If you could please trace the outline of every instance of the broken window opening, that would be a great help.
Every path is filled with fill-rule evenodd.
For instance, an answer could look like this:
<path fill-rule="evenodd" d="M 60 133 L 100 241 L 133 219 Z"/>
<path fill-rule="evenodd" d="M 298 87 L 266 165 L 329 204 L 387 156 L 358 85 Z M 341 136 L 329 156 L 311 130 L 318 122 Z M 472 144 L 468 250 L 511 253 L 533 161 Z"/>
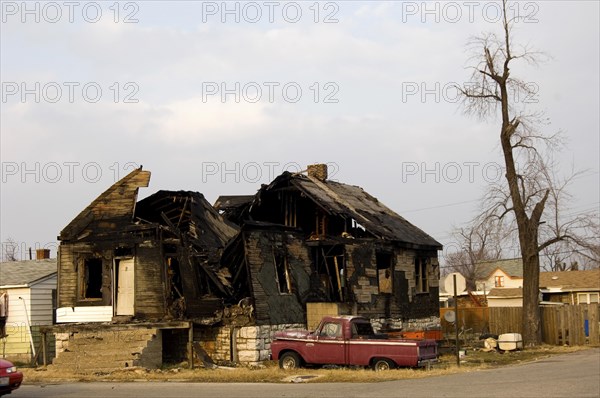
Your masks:
<path fill-rule="evenodd" d="M 323 288 L 329 298 L 333 302 L 342 302 L 344 299 L 345 278 L 344 245 L 335 245 L 333 246 L 327 246 L 313 247 L 313 260 Z"/>
<path fill-rule="evenodd" d="M 316 230 L 316 234 L 319 238 L 323 238 L 326 236 L 327 230 L 327 226 L 328 222 L 327 215 L 322 211 L 318 209 L 317 208 L 316 215 L 316 224 L 315 226 Z"/>
<path fill-rule="evenodd" d="M 285 193 L 283 203 L 284 201 L 284 225 L 292 227 L 297 227 L 297 211 L 296 196 L 289 193 Z"/>
<path fill-rule="evenodd" d="M 392 279 L 392 257 L 391 253 L 387 252 L 376 252 L 376 261 L 377 273 L 378 281 L 379 293 L 385 293 L 389 294 L 393 293 L 392 288 L 393 288 Z"/>
<path fill-rule="evenodd" d="M 358 223 L 355 219 L 351 218 L 347 221 L 348 225 L 346 228 L 348 230 L 344 232 L 351 234 L 350 235 L 354 238 L 359 238 L 366 237 L 367 233 L 365 227 Z"/>
<path fill-rule="evenodd" d="M 162 329 L 162 360 L 163 364 L 178 364 L 186 360 L 187 358 L 188 331 L 185 329 Z"/>
<path fill-rule="evenodd" d="M 428 259 L 426 258 L 415 257 L 415 285 L 416 293 L 425 293 L 429 292 L 428 273 Z"/>
<path fill-rule="evenodd" d="M 79 281 L 79 296 L 80 300 L 102 300 L 102 258 L 85 258 L 80 262 L 78 271 Z"/>
<path fill-rule="evenodd" d="M 133 257 L 133 252 L 132 248 L 128 247 L 117 247 L 114 251 L 114 256 L 115 258 L 122 257 L 129 257 L 127 258 Z"/>
<path fill-rule="evenodd" d="M 179 263 L 178 259 L 174 257 L 167 257 L 167 266 L 168 278 L 170 287 L 170 291 L 171 299 L 175 300 L 183 298 L 183 287 L 182 283 L 180 270 Z"/>
<path fill-rule="evenodd" d="M 285 252 L 280 249 L 274 251 L 274 260 L 277 277 L 277 282 L 280 295 L 281 294 L 291 294 L 291 281 L 287 259 Z"/>
<path fill-rule="evenodd" d="M 360 224 L 354 219 L 352 219 L 351 222 L 351 228 L 354 229 L 361 229 L 362 231 L 366 231 L 365 227 Z"/>

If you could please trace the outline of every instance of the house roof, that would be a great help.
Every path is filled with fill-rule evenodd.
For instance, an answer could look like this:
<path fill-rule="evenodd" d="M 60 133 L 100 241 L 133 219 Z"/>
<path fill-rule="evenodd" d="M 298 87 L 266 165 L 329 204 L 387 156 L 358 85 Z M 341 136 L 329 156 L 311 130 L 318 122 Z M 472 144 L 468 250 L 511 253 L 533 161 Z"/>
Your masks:
<path fill-rule="evenodd" d="M 600 269 L 595 269 L 593 270 L 574 271 L 552 272 L 540 272 L 540 288 L 559 288 L 563 291 L 576 290 L 600 290 Z"/>
<path fill-rule="evenodd" d="M 512 278 L 523 278 L 523 267 L 521 258 L 517 258 L 513 259 L 503 259 L 490 261 L 480 262 L 477 266 L 477 280 L 483 280 L 488 278 L 498 269 L 502 270 L 506 274 Z"/>
<path fill-rule="evenodd" d="M 249 204 L 254 199 L 254 195 L 235 195 L 231 196 L 223 195 L 218 197 L 213 206 L 217 210 L 223 210 L 236 209 Z"/>
<path fill-rule="evenodd" d="M 17 286 L 28 287 L 52 275 L 57 273 L 57 261 L 55 257 L 54 259 L 34 260 L 18 261 L 4 262 L 0 263 L 0 288 L 4 288 L 10 286 Z"/>
<path fill-rule="evenodd" d="M 519 298 L 523 296 L 523 288 L 493 288 L 487 293 L 487 297 L 496 298 Z"/>
<path fill-rule="evenodd" d="M 262 188 L 268 190 L 286 179 L 313 201 L 330 214 L 353 219 L 372 234 L 380 238 L 419 246 L 423 246 L 433 249 L 441 249 L 442 245 L 426 233 L 399 215 L 359 187 L 329 180 L 322 181 L 315 177 L 285 172 L 277 178 L 268 186 Z"/>
<path fill-rule="evenodd" d="M 161 190 L 137 203 L 135 216 L 147 221 L 165 224 L 186 233 L 200 245 L 208 247 L 221 247 L 239 231 L 237 226 L 223 219 L 204 197 L 201 193 L 189 191 L 170 191 Z"/>
<path fill-rule="evenodd" d="M 133 217 L 139 187 L 148 187 L 151 173 L 148 171 L 143 171 L 141 167 L 132 171 L 101 194 L 82 211 L 60 232 L 59 240 L 68 240 L 88 235 L 93 231 L 97 231 L 115 230 L 122 226 L 131 222 Z"/>

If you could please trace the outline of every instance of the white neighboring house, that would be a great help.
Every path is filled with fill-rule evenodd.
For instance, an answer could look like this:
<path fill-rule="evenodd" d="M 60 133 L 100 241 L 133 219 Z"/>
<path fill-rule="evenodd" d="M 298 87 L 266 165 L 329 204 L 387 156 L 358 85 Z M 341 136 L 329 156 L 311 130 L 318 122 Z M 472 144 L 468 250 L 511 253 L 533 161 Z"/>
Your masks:
<path fill-rule="evenodd" d="M 489 291 L 493 289 L 517 289 L 523 287 L 523 267 L 521 257 L 514 259 L 506 259 L 482 262 L 477 265 L 477 273 L 476 286 L 478 291 Z"/>
<path fill-rule="evenodd" d="M 458 292 L 458 297 L 466 297 L 470 296 L 475 306 L 479 306 L 476 301 L 487 302 L 487 307 L 522 307 L 523 266 L 521 258 L 514 259 L 504 259 L 482 262 L 477 265 L 477 271 L 475 283 L 476 290 L 468 292 L 466 291 Z M 452 297 L 452 293 L 445 290 L 443 280 L 440 284 L 440 307 L 448 307 L 448 301 Z"/>
<path fill-rule="evenodd" d="M 0 357 L 19 362 L 31 362 L 34 356 L 33 352 L 39 350 L 41 338 L 39 331 L 41 325 L 53 325 L 53 294 L 55 294 L 57 283 L 57 259 L 52 259 L 5 262 L 0 263 L 0 294 L 4 297 L 0 301 L 0 305 L 4 304 L 0 320 L 0 326 L 4 323 L 4 328 L 0 328 Z M 48 353 L 53 356 L 54 348 L 53 335 L 48 335 Z"/>
<path fill-rule="evenodd" d="M 487 302 L 488 307 L 523 307 L 523 289 L 519 287 L 520 288 L 493 288 L 486 294 Z"/>

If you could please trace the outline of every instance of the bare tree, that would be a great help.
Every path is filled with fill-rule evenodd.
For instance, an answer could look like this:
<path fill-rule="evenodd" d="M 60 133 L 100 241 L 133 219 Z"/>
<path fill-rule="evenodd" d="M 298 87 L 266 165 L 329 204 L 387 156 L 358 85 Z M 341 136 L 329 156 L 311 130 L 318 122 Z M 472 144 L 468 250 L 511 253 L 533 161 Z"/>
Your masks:
<path fill-rule="evenodd" d="M 18 245 L 14 240 L 13 238 L 9 237 L 6 240 L 3 245 L 4 247 L 4 257 L 6 261 L 16 261 L 18 260 L 17 256 L 18 252 Z"/>
<path fill-rule="evenodd" d="M 562 237 L 563 239 L 545 247 L 541 251 L 543 256 L 542 261 L 543 269 L 550 271 L 563 271 L 596 268 L 600 262 L 598 233 L 599 227 L 598 214 L 593 212 L 575 212 L 567 206 L 573 200 L 567 189 L 570 183 L 581 175 L 581 172 L 573 172 L 566 178 L 559 177 L 553 172 L 558 168 L 554 167 L 544 169 L 544 176 L 548 182 L 550 192 L 547 203 L 547 211 L 540 227 L 540 236 L 547 241 L 555 237 Z"/>
<path fill-rule="evenodd" d="M 468 290 L 476 290 L 476 282 L 478 278 L 478 268 L 479 264 L 485 261 L 496 260 L 500 258 L 502 253 L 501 244 L 504 235 L 500 223 L 488 220 L 474 219 L 468 226 L 460 228 L 456 228 L 453 233 L 453 237 L 459 249 L 458 251 L 449 253 L 445 255 L 446 266 L 454 272 L 458 272 L 464 276 Z"/>
<path fill-rule="evenodd" d="M 500 143 L 504 160 L 506 182 L 491 187 L 484 201 L 490 205 L 484 215 L 488 219 L 503 219 L 507 216 L 513 216 L 518 234 L 519 249 L 523 262 L 523 339 L 528 346 L 541 344 L 539 297 L 540 252 L 558 242 L 568 239 L 577 240 L 574 232 L 581 219 L 566 221 L 560 218 L 560 199 L 566 195 L 566 187 L 571 178 L 558 182 L 553 172 L 555 164 L 548 153 L 561 144 L 560 135 L 547 136 L 535 129 L 545 122 L 541 114 L 526 114 L 523 106 L 515 98 L 534 94 L 537 87 L 512 76 L 510 68 L 518 61 L 524 61 L 535 66 L 543 58 L 543 54 L 526 47 L 517 47 L 512 41 L 511 29 L 515 20 L 507 16 L 507 1 L 503 0 L 502 36 L 491 33 L 474 39 L 471 43 L 475 62 L 471 83 L 459 89 L 462 95 L 465 111 L 484 119 L 492 117 L 499 111 L 501 120 Z M 547 207 L 548 219 L 541 219 Z"/>

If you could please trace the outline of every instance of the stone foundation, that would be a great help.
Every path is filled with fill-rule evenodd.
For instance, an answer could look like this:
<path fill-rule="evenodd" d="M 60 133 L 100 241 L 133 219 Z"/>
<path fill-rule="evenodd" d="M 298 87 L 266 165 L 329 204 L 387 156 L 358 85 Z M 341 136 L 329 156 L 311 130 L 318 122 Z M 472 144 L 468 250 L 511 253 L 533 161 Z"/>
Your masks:
<path fill-rule="evenodd" d="M 253 366 L 257 365 L 261 362 L 269 359 L 270 353 L 270 345 L 275 332 L 287 329 L 305 329 L 307 325 L 301 324 L 282 324 L 278 325 L 271 325 L 240 327 L 232 328 L 228 327 L 214 328 L 211 330 L 196 331 L 195 336 L 195 340 L 200 341 L 203 347 L 215 362 L 227 362 L 231 361 L 246 366 Z M 232 338 L 236 343 L 232 351 Z"/>
<path fill-rule="evenodd" d="M 425 330 L 430 329 L 433 327 L 440 327 L 440 318 L 435 316 L 417 319 L 410 319 L 406 321 L 403 321 L 399 318 L 379 318 L 371 319 L 370 321 L 376 334 L 380 333 L 384 324 L 389 328 L 394 329 L 400 329 L 405 331 L 412 330 Z"/>
<path fill-rule="evenodd" d="M 62 369 L 76 371 L 95 371 L 138 366 L 148 368 L 159 368 L 162 364 L 162 340 L 161 329 L 149 328 L 129 330 L 105 330 L 63 333 L 55 333 L 57 357 L 53 361 L 53 366 Z"/>

